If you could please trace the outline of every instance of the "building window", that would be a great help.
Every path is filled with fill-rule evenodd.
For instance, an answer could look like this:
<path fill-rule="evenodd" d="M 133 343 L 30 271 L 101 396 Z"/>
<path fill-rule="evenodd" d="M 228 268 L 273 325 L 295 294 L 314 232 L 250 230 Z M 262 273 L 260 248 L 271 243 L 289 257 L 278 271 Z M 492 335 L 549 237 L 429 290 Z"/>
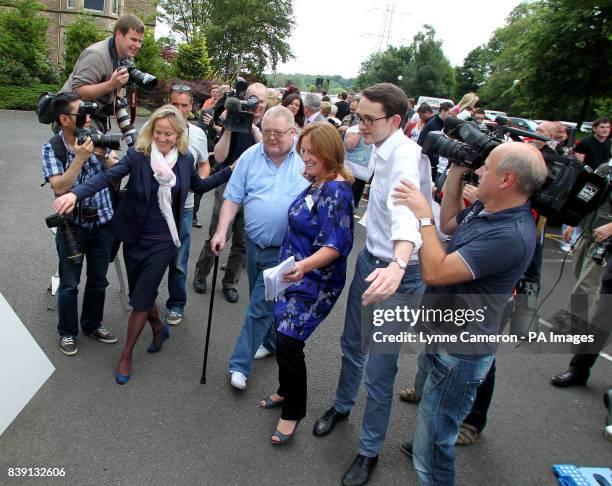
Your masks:
<path fill-rule="evenodd" d="M 112 7 L 112 13 L 116 14 L 117 16 L 119 13 L 119 0 L 113 0 Z"/>
<path fill-rule="evenodd" d="M 75 0 L 66 0 L 66 8 L 70 8 L 71 9 L 75 8 Z"/>
<path fill-rule="evenodd" d="M 104 0 L 84 0 L 84 8 L 86 9 L 100 11 L 104 11 Z"/>

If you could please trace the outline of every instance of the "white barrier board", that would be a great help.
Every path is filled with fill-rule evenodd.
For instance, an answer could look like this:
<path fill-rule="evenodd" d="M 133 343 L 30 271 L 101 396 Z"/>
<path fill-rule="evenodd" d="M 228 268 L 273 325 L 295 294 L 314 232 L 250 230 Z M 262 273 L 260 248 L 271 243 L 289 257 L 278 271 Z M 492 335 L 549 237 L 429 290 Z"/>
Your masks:
<path fill-rule="evenodd" d="M 1 371 L 0 376 L 0 435 L 1 435 L 51 375 L 55 368 L 0 292 L 0 367 Z"/>

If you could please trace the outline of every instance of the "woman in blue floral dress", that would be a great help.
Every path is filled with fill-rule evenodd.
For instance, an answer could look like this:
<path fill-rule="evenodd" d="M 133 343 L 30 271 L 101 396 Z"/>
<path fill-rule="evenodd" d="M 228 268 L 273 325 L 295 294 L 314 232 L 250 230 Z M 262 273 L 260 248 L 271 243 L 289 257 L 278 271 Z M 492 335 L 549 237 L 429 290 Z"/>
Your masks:
<path fill-rule="evenodd" d="M 288 231 L 280 250 L 280 262 L 293 255 L 296 261 L 295 269 L 283 277 L 285 281 L 294 282 L 281 296 L 274 306 L 277 346 L 276 355 L 279 368 L 279 387 L 277 392 L 259 403 L 264 408 L 282 407 L 281 418 L 271 439 L 272 443 L 278 445 L 285 444 L 290 440 L 299 420 L 305 416 L 307 380 L 303 349 L 306 340 L 330 312 L 341 293 L 345 284 L 347 257 L 352 249 L 354 225 L 353 215 L 354 209 L 351 185 L 353 178 L 344 166 L 344 149 L 338 130 L 329 123 L 319 122 L 308 126 L 302 133 L 298 141 L 297 149 L 305 163 L 305 177 L 313 182 L 291 205 L 288 212 Z"/>

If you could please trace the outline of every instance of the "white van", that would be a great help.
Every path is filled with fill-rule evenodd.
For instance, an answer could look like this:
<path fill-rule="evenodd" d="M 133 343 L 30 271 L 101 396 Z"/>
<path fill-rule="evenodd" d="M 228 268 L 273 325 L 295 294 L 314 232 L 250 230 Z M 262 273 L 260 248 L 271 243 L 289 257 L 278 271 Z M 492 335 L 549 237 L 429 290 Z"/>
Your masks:
<path fill-rule="evenodd" d="M 454 107 L 455 103 L 450 99 L 445 99 L 441 98 L 424 96 L 419 96 L 415 110 L 418 110 L 418 107 L 424 102 L 430 105 L 436 115 L 439 111 L 440 105 L 444 102 L 450 102 Z"/>

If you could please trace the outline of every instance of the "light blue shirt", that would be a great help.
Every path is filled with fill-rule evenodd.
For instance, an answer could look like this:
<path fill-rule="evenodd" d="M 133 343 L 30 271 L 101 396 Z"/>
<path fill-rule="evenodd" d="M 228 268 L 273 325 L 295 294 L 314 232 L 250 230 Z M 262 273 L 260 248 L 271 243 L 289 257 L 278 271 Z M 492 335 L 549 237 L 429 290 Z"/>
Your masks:
<path fill-rule="evenodd" d="M 245 229 L 248 237 L 261 248 L 273 246 L 280 246 L 287 231 L 289 206 L 310 183 L 303 177 L 304 163 L 295 149 L 295 144 L 283 162 L 277 167 L 265 152 L 263 142 L 251 147 L 242 154 L 225 189 L 224 198 L 244 206 Z"/>

